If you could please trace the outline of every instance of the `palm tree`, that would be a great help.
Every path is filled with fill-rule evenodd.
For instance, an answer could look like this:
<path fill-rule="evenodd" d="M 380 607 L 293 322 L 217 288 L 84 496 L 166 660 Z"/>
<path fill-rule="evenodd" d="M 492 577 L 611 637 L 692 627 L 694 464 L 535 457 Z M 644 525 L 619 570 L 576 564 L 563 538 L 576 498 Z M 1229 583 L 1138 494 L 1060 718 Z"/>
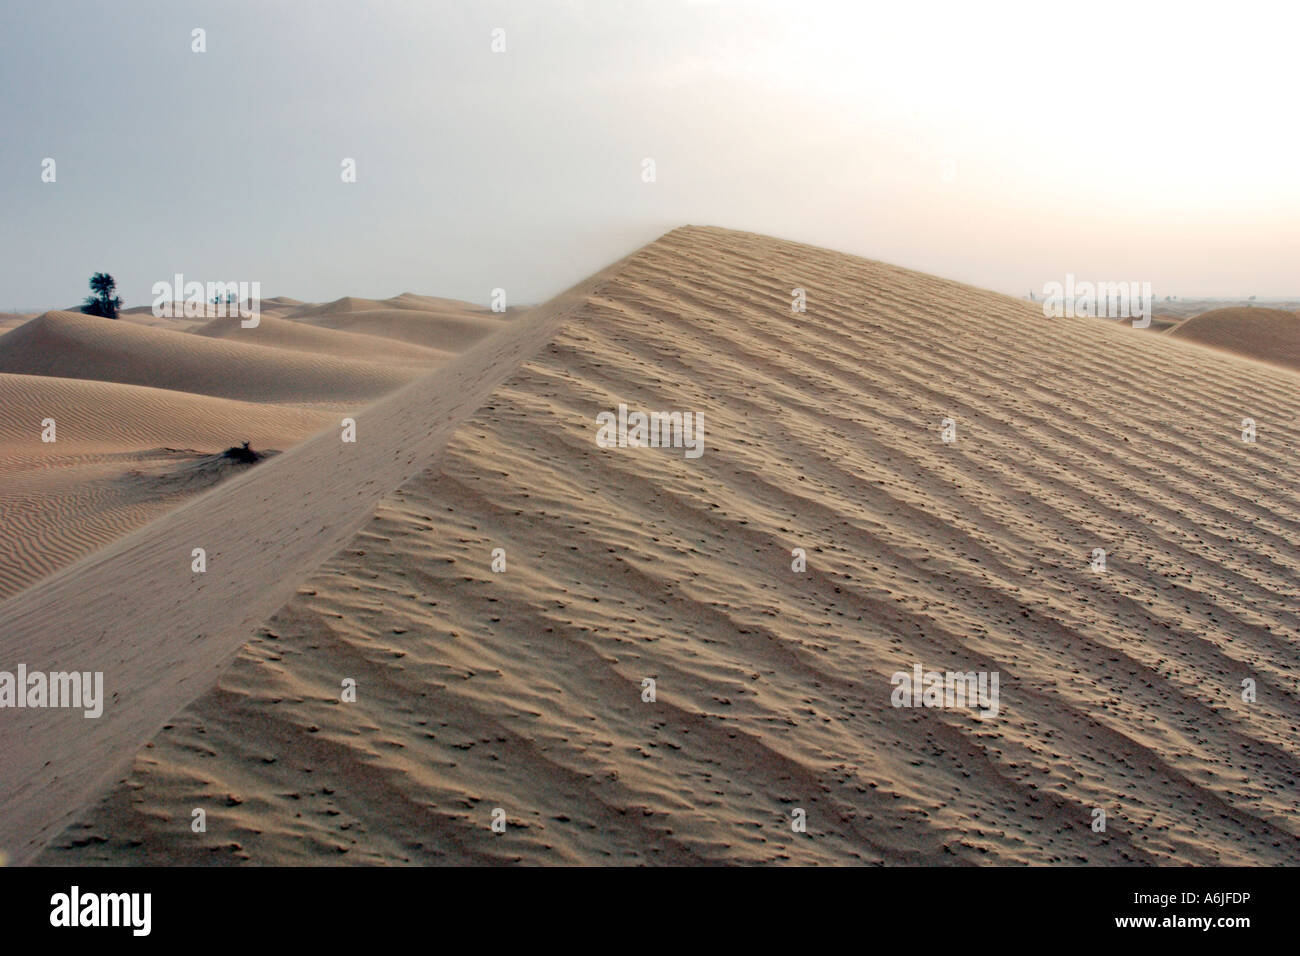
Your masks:
<path fill-rule="evenodd" d="M 118 316 L 118 311 L 124 303 L 122 299 L 115 295 L 116 284 L 114 278 L 108 273 L 95 273 L 89 281 L 90 288 L 95 294 L 86 298 L 81 310 L 85 314 L 101 316 L 115 320 Z"/>

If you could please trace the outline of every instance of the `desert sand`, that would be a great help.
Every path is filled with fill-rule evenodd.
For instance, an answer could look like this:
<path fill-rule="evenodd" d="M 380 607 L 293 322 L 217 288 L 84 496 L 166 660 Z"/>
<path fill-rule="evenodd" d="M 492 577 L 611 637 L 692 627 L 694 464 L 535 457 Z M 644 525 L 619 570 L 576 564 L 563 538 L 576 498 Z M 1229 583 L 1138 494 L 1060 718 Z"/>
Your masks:
<path fill-rule="evenodd" d="M 104 670 L 110 702 L 98 721 L 51 710 L 0 714 L 0 845 L 14 860 L 47 863 L 1207 863 L 1300 863 L 1297 660 L 1300 523 L 1294 425 L 1300 406 L 1296 374 L 1164 336 L 1083 318 L 1045 319 L 1035 304 L 857 257 L 734 231 L 680 228 L 537 310 L 433 335 L 404 323 L 391 299 L 280 318 L 442 350 L 455 338 L 465 349 L 357 412 L 358 442 L 340 443 L 337 422 L 28 587 L 0 606 L 0 660 Z M 891 674 L 913 668 L 999 673 L 1000 712 L 891 706 Z M 701 413 L 706 452 L 597 446 L 595 416 L 618 407 Z M 253 363 L 236 396 L 221 394 L 192 362 L 193 402 L 288 401 L 314 415 L 329 392 L 293 362 L 307 350 L 249 345 L 284 366 L 278 380 Z M 112 348 L 65 316 L 44 317 L 71 354 L 40 374 L 92 373 L 112 389 L 146 389 L 102 353 Z M 313 352 L 331 382 L 367 382 L 360 360 Z M 218 411 L 180 405 L 170 415 L 199 432 Z M 207 547 L 209 571 L 190 572 L 190 548 Z M 793 288 L 807 290 L 807 313 L 791 313 Z M 135 424 L 132 447 L 164 441 Z M 1241 441 L 1242 418 L 1256 420 L 1258 441 Z M 130 343 L 172 356 L 154 335 Z M 792 811 L 806 810 L 807 833 L 792 831 Z M 206 810 L 206 833 L 190 829 L 194 809 Z M 806 551 L 807 571 L 792 570 L 792 548 Z M 1096 548 L 1108 554 L 1104 573 L 1089 567 Z M 169 331 L 217 348 L 221 338 Z"/>

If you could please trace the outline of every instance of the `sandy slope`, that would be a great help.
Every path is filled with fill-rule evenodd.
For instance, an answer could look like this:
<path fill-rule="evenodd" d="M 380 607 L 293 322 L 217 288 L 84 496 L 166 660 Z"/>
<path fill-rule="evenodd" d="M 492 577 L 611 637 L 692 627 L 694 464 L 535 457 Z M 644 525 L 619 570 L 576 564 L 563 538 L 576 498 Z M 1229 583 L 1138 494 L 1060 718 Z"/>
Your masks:
<path fill-rule="evenodd" d="M 261 402 L 341 405 L 380 396 L 417 374 L 417 370 L 329 356 L 305 355 L 215 339 L 70 312 L 49 312 L 0 337 L 0 372 L 102 380 Z"/>
<path fill-rule="evenodd" d="M 1300 370 L 1300 314 L 1284 310 L 1255 307 L 1239 307 L 1214 310 L 1186 319 L 1169 330 L 1169 335 L 1290 369 Z"/>
<path fill-rule="evenodd" d="M 550 338 L 564 310 L 583 302 L 582 290 L 558 299 L 438 369 L 356 415 L 357 442 L 344 443 L 334 428 L 250 469 L 0 604 L 0 661 L 25 663 L 34 670 L 75 669 L 104 672 L 108 702 L 103 717 L 87 721 L 79 711 L 10 709 L 1 712 L 0 849 L 21 863 L 59 832 L 77 808 L 128 768 L 132 754 L 174 713 L 211 685 L 255 627 L 291 596 L 298 581 L 350 538 L 380 498 L 419 472 L 453 432 L 524 359 Z M 191 572 L 191 549 L 206 548 L 207 573 Z"/>
<path fill-rule="evenodd" d="M 1300 405 L 1296 376 L 1092 319 L 1045 320 L 1034 305 L 855 257 L 723 230 L 684 229 L 636 254 L 463 426 L 434 466 L 383 500 L 359 533 L 306 581 L 221 677 L 136 755 L 130 771 L 40 857 L 42 862 L 887 862 L 1300 863 L 1297 660 L 1300 530 L 1294 428 Z M 201 683 L 253 615 L 204 617 L 182 574 L 155 589 L 180 626 L 150 639 L 114 677 L 132 733 L 101 730 L 99 745 L 122 746 L 184 694 L 145 695 L 135 683 L 165 657 Z M 594 416 L 617 406 L 704 412 L 707 452 L 696 461 L 670 450 L 597 448 Z M 912 667 L 998 671 L 1002 712 L 982 721 L 967 710 L 892 708 L 889 676 Z M 279 523 L 275 469 L 319 453 L 308 445 L 271 463 L 235 496 L 244 515 Z M 250 567 L 279 567 L 285 587 L 303 562 L 268 562 L 254 550 L 222 557 L 238 573 L 209 577 L 204 590 L 245 588 Z M 409 390 L 385 413 L 434 424 Z M 78 752 L 37 777 L 45 787 L 91 758 Z M 26 798 L 22 819 L 52 821 L 46 794 Z M 1242 415 L 1258 420 L 1259 443 L 1240 442 Z M 790 314 L 792 287 L 808 290 L 808 314 Z M 105 580 L 121 580 L 120 562 L 105 559 L 93 569 Z M 328 496 L 293 521 L 312 521 L 335 506 Z M 187 636 L 216 621 L 231 628 L 193 643 Z M 357 680 L 358 702 L 340 703 L 340 681 Z M 791 832 L 791 809 L 807 810 L 808 833 Z M 512 824 L 503 836 L 488 829 L 496 806 Z M 190 832 L 193 808 L 207 809 L 207 833 Z M 423 456 L 398 435 L 388 456 Z M 1108 551 L 1108 572 L 1088 570 L 1096 547 Z M 794 547 L 807 549 L 807 573 L 790 570 Z M 957 422 L 957 442 L 939 440 L 943 417 Z M 645 677 L 658 680 L 658 702 L 641 701 Z M 1242 703 L 1243 678 L 1257 681 L 1258 702 Z M 197 540 L 160 526 L 151 541 Z M 507 552 L 505 573 L 488 568 L 495 547 Z M 1104 834 L 1090 829 L 1096 808 L 1109 816 Z"/>

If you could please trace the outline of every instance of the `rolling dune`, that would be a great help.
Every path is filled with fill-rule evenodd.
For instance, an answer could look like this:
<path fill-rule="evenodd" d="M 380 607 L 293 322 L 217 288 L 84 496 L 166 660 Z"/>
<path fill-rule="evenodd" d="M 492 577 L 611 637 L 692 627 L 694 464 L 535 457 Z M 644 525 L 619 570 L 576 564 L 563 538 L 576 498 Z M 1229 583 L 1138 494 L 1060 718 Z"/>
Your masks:
<path fill-rule="evenodd" d="M 372 462 L 404 458 L 414 477 L 390 494 L 392 472 L 376 480 L 370 519 L 306 580 L 225 670 L 224 656 L 309 564 L 266 556 L 281 525 L 336 528 L 337 445 L 307 443 L 144 529 L 160 549 L 225 515 L 268 529 L 246 552 L 224 542 L 226 566 L 199 597 L 182 570 L 138 574 L 125 549 L 0 609 L 0 635 L 69 599 L 70 586 L 149 579 L 156 605 L 125 634 L 165 644 L 108 667 L 119 722 L 92 727 L 94 751 L 65 754 L 53 769 L 21 753 L 38 781 L 18 792 L 0 780 L 0 827 L 49 839 L 94 787 L 68 788 L 69 774 L 102 780 L 120 766 L 93 755 L 152 737 L 117 782 L 39 855 L 39 863 L 797 862 L 802 863 L 1300 863 L 1297 635 L 1300 629 L 1300 503 L 1294 431 L 1300 399 L 1294 374 L 1092 319 L 1045 319 L 1033 304 L 860 258 L 738 232 L 692 227 L 672 232 L 575 292 L 579 307 L 556 306 L 500 337 L 535 336 L 493 360 L 443 451 L 410 440 L 449 421 L 437 401 L 466 356 L 377 406 Z M 999 674 L 999 712 L 891 706 L 891 675 L 914 667 Z M 703 414 L 705 451 L 597 447 L 596 415 L 619 407 Z M 321 484 L 313 507 L 284 517 L 283 484 L 307 461 Z M 90 664 L 70 621 L 26 645 Z M 184 672 L 188 693 L 139 686 L 162 659 Z M 276 595 L 249 600 L 255 569 L 274 569 Z M 791 313 L 792 288 L 807 290 L 807 313 Z M 1258 442 L 1241 441 L 1242 417 L 1257 420 Z M 207 810 L 207 832 L 190 831 L 193 809 Z M 216 614 L 234 594 L 249 614 Z M 340 702 L 344 680 L 356 680 L 356 703 Z M 506 833 L 489 829 L 495 807 L 506 812 Z M 792 570 L 792 549 L 806 550 L 807 571 Z M 807 811 L 807 833 L 791 830 L 796 809 Z M 1107 553 L 1106 571 L 1089 569 L 1096 548 Z M 494 548 L 505 549 L 506 570 L 491 570 Z M 165 606 L 169 633 L 148 631 Z M 643 701 L 646 678 L 657 681 L 657 701 Z M 1257 700 L 1243 701 L 1242 680 L 1255 681 Z"/>
<path fill-rule="evenodd" d="M 485 310 L 469 311 L 465 310 L 428 311 L 411 308 L 388 308 L 372 310 L 331 312 L 304 316 L 287 315 L 289 320 L 314 326 L 392 339 L 411 344 L 451 352 L 460 352 L 502 328 L 505 323 Z"/>
<path fill-rule="evenodd" d="M 287 312 L 287 317 L 294 319 L 307 318 L 337 313 L 380 310 L 402 307 L 387 300 L 377 300 L 359 297 L 347 296 L 325 303 L 301 303 Z"/>
<path fill-rule="evenodd" d="M 212 319 L 195 333 L 201 336 L 294 351 L 327 355 L 342 359 L 429 366 L 438 365 L 450 358 L 452 353 L 379 336 L 353 333 L 262 315 L 257 326 L 250 329 L 243 328 L 239 317 L 233 316 Z"/>
<path fill-rule="evenodd" d="M 297 303 L 285 313 L 288 318 L 301 319 L 353 312 L 367 312 L 389 310 L 406 310 L 456 316 L 495 316 L 488 309 L 468 302 L 407 292 L 385 299 L 379 300 L 351 296 L 347 296 L 325 303 Z M 289 301 L 281 298 L 278 302 L 283 303 Z"/>
<path fill-rule="evenodd" d="M 418 370 L 328 356 L 299 354 L 157 328 L 69 312 L 49 312 L 0 337 L 0 372 L 108 381 L 251 401 L 293 404 L 317 404 L 339 407 L 378 397 L 418 374 Z"/>

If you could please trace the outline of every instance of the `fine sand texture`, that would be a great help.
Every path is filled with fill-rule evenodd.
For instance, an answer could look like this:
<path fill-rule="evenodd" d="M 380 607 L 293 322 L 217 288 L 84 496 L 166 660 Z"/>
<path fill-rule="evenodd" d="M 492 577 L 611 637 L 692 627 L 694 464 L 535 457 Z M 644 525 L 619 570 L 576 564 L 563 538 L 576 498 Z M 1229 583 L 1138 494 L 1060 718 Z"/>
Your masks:
<path fill-rule="evenodd" d="M 691 227 L 670 233 L 579 290 L 362 413 L 355 447 L 331 435 L 299 445 L 0 607 L 3 659 L 104 669 L 112 701 L 100 722 L 48 712 L 7 714 L 0 796 L 0 846 L 43 863 L 850 863 L 1299 864 L 1300 477 L 1296 469 L 1300 382 L 1293 373 L 1093 319 L 1045 319 L 1037 305 L 852 256 L 737 232 Z M 706 451 L 597 446 L 595 417 L 618 407 L 702 414 Z M 999 675 L 999 712 L 982 718 L 970 707 L 893 707 L 890 675 L 914 668 Z M 189 548 L 209 547 L 209 573 L 189 573 Z M 791 312 L 794 288 L 807 290 L 807 312 Z M 1258 422 L 1257 441 L 1241 441 L 1245 416 Z M 206 832 L 192 832 L 193 810 L 206 810 Z"/>

